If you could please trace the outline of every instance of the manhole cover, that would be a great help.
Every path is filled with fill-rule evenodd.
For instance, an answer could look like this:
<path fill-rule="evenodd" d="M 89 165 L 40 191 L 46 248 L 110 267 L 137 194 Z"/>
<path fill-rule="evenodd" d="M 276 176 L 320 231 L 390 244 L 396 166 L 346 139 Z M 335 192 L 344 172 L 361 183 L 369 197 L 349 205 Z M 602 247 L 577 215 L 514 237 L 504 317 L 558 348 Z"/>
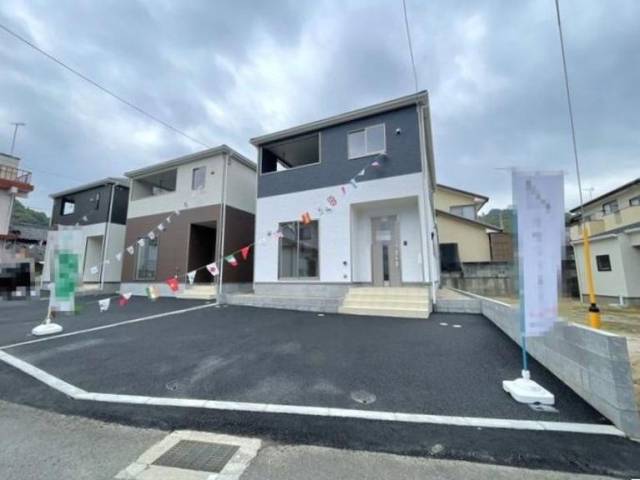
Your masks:
<path fill-rule="evenodd" d="M 529 404 L 530 408 L 535 411 L 539 412 L 550 413 L 559 413 L 559 411 L 555 408 L 553 406 L 540 404 L 534 404 Z"/>
<path fill-rule="evenodd" d="M 213 443 L 185 440 L 181 440 L 174 446 L 153 462 L 154 465 L 215 473 L 219 473 L 240 447 L 232 445 Z"/>
<path fill-rule="evenodd" d="M 376 397 L 374 394 L 362 390 L 360 391 L 355 391 L 351 393 L 351 398 L 355 401 L 362 404 L 370 404 L 376 401 Z"/>

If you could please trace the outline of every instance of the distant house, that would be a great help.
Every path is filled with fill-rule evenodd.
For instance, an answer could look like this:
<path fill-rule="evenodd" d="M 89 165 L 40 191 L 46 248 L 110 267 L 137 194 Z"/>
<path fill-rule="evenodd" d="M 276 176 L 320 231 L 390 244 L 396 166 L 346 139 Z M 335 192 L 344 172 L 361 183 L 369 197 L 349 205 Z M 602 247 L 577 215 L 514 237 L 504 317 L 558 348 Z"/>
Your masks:
<path fill-rule="evenodd" d="M 36 266 L 36 271 L 41 271 L 41 263 L 44 259 L 47 241 L 48 228 L 40 226 L 21 224 L 12 224 L 10 230 L 10 234 L 14 236 L 13 245 L 13 249 L 16 255 L 26 258 L 32 258 Z"/>
<path fill-rule="evenodd" d="M 438 183 L 435 196 L 436 216 L 438 228 L 441 266 L 443 271 L 460 271 L 465 263 L 505 262 L 512 261 L 513 253 L 511 235 L 505 234 L 500 227 L 483 222 L 478 219 L 478 211 L 490 200 L 486 196 L 443 185 Z"/>
<path fill-rule="evenodd" d="M 591 251 L 590 261 L 593 273 L 595 293 L 600 301 L 640 305 L 640 177 L 633 180 L 589 201 L 584 204 L 584 218 L 589 235 Z M 581 207 L 576 207 L 570 211 L 575 217 L 570 228 L 570 241 L 574 250 L 580 291 L 585 300 L 588 293 L 587 289 L 582 235 L 580 222 L 581 218 Z"/>
<path fill-rule="evenodd" d="M 124 248 L 125 228 L 129 187 L 127 179 L 109 177 L 104 179 L 85 184 L 50 195 L 53 200 L 53 208 L 51 218 L 51 230 L 56 230 L 62 227 L 77 227 L 82 231 L 84 246 L 80 260 L 82 282 L 90 284 L 120 284 L 121 266 L 120 262 L 110 260 Z M 49 261 L 54 245 L 48 241 L 43 278 L 45 283 L 50 282 Z"/>
<path fill-rule="evenodd" d="M 147 286 L 156 286 L 161 295 L 174 295 L 164 281 L 175 276 L 180 278 L 181 289 L 180 296 L 195 298 L 216 298 L 218 278 L 214 278 L 204 267 L 215 261 L 221 273 L 225 292 L 237 291 L 250 286 L 253 278 L 253 256 L 249 257 L 234 267 L 223 260 L 224 256 L 253 243 L 256 188 L 256 164 L 226 145 L 216 147 L 166 161 L 125 173 L 131 182 L 126 231 L 126 245 L 135 247 L 134 255 L 124 255 L 121 290 L 144 296 Z M 147 234 L 161 224 L 165 224 L 167 228 L 152 239 Z M 185 274 L 196 270 L 193 286 L 188 283 Z M 171 224 L 165 223 L 171 215 Z M 143 245 L 137 243 L 143 238 Z"/>
<path fill-rule="evenodd" d="M 34 188 L 31 182 L 31 172 L 19 169 L 20 158 L 8 154 L 0 153 L 0 247 L 4 247 L 5 241 L 12 241 L 17 237 L 9 231 L 14 202 L 16 197 L 25 198 Z"/>

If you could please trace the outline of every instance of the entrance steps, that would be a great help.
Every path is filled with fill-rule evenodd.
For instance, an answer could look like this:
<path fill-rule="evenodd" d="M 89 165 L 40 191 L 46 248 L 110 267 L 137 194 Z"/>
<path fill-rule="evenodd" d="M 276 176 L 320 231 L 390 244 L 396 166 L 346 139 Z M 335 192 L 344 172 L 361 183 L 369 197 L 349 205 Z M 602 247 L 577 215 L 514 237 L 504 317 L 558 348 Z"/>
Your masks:
<path fill-rule="evenodd" d="M 342 305 L 339 309 L 340 313 L 361 315 L 415 318 L 428 318 L 431 311 L 431 301 L 428 287 L 351 287 L 344 299 Z"/>
<path fill-rule="evenodd" d="M 196 284 L 192 285 L 188 285 L 182 290 L 178 292 L 175 296 L 180 299 L 203 300 L 212 300 L 216 298 L 217 292 L 217 285 L 209 284 Z"/>

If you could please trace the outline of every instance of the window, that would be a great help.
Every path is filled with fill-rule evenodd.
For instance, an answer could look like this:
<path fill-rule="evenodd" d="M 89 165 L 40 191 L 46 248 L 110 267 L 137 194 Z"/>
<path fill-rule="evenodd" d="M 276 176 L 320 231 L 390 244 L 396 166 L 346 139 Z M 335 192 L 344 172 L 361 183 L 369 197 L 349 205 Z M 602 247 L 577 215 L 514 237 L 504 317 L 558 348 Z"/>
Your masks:
<path fill-rule="evenodd" d="M 634 197 L 629 200 L 629 205 L 632 206 L 640 206 L 640 195 L 635 197 Z"/>
<path fill-rule="evenodd" d="M 95 210 L 98 210 L 100 205 L 100 192 L 97 192 L 95 198 Z"/>
<path fill-rule="evenodd" d="M 450 213 L 470 219 L 475 220 L 476 218 L 476 210 L 475 205 L 463 205 L 461 206 L 454 206 L 450 207 Z"/>
<path fill-rule="evenodd" d="M 279 246 L 279 278 L 319 278 L 319 247 L 318 224 L 317 220 L 306 224 L 298 222 L 289 222 L 280 224 L 279 226 L 283 234 Z"/>
<path fill-rule="evenodd" d="M 615 201 L 608 202 L 603 204 L 602 208 L 604 215 L 614 213 L 619 211 L 619 208 L 617 200 L 613 200 Z"/>
<path fill-rule="evenodd" d="M 271 173 L 283 171 L 320 163 L 320 133 L 313 133 L 313 134 L 287 139 L 262 146 L 260 153 L 261 174 Z"/>
<path fill-rule="evenodd" d="M 612 271 L 611 266 L 610 259 L 609 255 L 597 255 L 596 258 L 597 267 L 598 271 Z"/>
<path fill-rule="evenodd" d="M 386 149 L 385 128 L 384 123 L 348 133 L 348 156 L 350 159 L 380 153 L 384 153 Z"/>
<path fill-rule="evenodd" d="M 192 190 L 202 190 L 205 186 L 206 167 L 197 167 L 192 170 Z"/>
<path fill-rule="evenodd" d="M 63 198 L 62 200 L 61 207 L 61 215 L 65 216 L 73 214 L 75 210 L 75 202 L 72 200 L 67 198 Z"/>
<path fill-rule="evenodd" d="M 136 278 L 139 280 L 153 280 L 156 276 L 156 272 L 158 252 L 158 239 L 151 240 L 144 236 L 145 241 L 144 246 L 137 245 L 138 251 L 136 261 Z"/>

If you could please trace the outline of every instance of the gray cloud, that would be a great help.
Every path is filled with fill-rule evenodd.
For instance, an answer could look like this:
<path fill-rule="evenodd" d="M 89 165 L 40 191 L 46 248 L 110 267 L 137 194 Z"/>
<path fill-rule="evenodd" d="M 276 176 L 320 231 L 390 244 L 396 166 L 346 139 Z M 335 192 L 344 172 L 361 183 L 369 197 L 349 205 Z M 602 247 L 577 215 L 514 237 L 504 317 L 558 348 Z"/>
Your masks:
<path fill-rule="evenodd" d="M 400 3 L 385 1 L 255 2 L 245 1 L 223 2 L 194 1 L 26 2 L 9 0 L 0 5 L 0 21 L 146 110 L 212 145 L 228 143 L 254 159 L 249 137 L 409 93 L 414 89 Z M 511 202 L 508 175 L 501 167 L 560 169 L 567 172 L 567 206 L 575 205 L 577 197 L 553 1 L 426 2 L 408 1 L 420 86 L 431 93 L 438 181 L 492 196 L 491 205 L 503 206 Z M 0 149 L 10 142 L 10 121 L 27 121 L 28 127 L 20 133 L 16 154 L 22 155 L 24 168 L 32 168 L 37 189 L 27 203 L 48 210 L 50 192 L 199 149 L 195 144 L 151 122 L 63 70 L 0 31 L 0 128 Z M 636 90 L 640 80 L 640 4 L 632 0 L 592 1 L 562 0 L 562 7 L 584 183 L 599 193 L 640 174 L 640 100 Z"/>

